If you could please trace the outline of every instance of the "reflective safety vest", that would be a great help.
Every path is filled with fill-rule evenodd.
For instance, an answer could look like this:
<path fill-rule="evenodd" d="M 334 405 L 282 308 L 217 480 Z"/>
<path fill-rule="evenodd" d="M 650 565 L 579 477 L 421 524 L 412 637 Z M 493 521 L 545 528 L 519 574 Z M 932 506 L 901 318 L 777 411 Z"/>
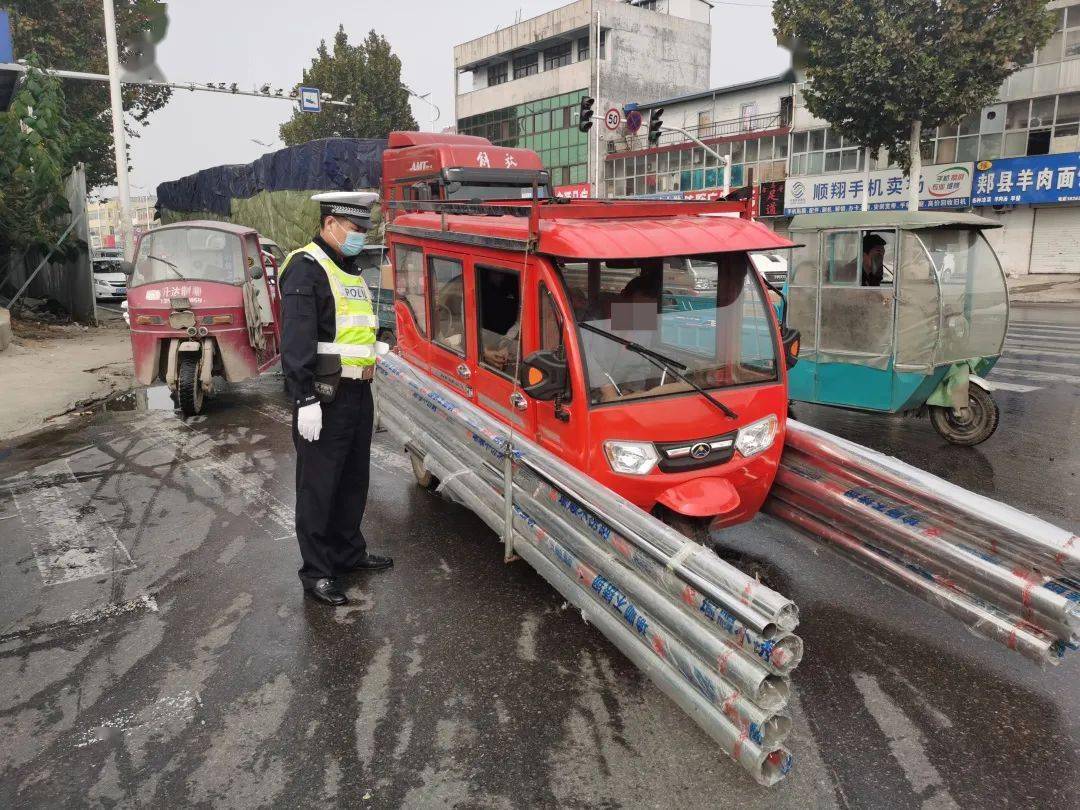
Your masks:
<path fill-rule="evenodd" d="M 325 271 L 335 302 L 336 333 L 332 343 L 318 342 L 317 354 L 339 355 L 343 367 L 360 367 L 373 365 L 376 361 L 377 350 L 376 337 L 378 318 L 374 312 L 369 289 L 361 276 L 344 272 L 317 244 L 313 242 L 300 249 L 292 252 L 286 257 L 281 274 L 282 282 L 293 257 L 303 252 L 315 260 Z"/>

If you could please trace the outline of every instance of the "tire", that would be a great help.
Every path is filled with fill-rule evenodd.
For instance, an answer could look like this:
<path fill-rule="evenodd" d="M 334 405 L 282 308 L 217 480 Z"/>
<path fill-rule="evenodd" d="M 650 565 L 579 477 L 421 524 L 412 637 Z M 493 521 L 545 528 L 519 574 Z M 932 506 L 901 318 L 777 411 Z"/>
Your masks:
<path fill-rule="evenodd" d="M 975 384 L 969 384 L 969 404 L 967 417 L 957 415 L 952 408 L 932 406 L 930 412 L 931 423 L 935 429 L 946 441 L 959 446 L 973 446 L 985 441 L 995 432 L 999 422 L 999 409 L 991 394 Z"/>
<path fill-rule="evenodd" d="M 695 518 L 683 515 L 665 507 L 661 507 L 659 516 L 662 521 L 691 540 L 707 547 L 712 547 L 708 526 L 709 522 L 707 518 Z"/>
<path fill-rule="evenodd" d="M 199 380 L 200 355 L 192 354 L 182 354 L 180 360 L 178 375 L 178 388 L 177 392 L 180 410 L 185 417 L 197 416 L 201 413 L 205 397 Z"/>
<path fill-rule="evenodd" d="M 439 485 L 438 479 L 429 471 L 425 469 L 422 458 L 417 453 L 409 451 L 409 456 L 414 476 L 419 487 L 428 490 L 432 490 Z"/>

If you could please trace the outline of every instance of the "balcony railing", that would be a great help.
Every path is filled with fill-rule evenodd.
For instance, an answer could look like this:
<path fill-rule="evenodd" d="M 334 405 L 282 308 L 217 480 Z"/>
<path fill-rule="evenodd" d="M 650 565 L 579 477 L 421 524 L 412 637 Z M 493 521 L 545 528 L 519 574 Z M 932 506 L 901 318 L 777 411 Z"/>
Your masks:
<path fill-rule="evenodd" d="M 775 112 L 732 119 L 691 127 L 683 127 L 687 132 L 704 141 L 750 133 L 778 129 L 786 125 L 780 112 Z M 649 148 L 647 140 L 647 120 L 642 126 L 640 134 L 625 137 L 619 140 L 609 142 L 609 153 L 633 152 Z M 658 146 L 670 146 L 689 142 L 688 138 L 680 132 L 666 131 L 660 135 Z"/>

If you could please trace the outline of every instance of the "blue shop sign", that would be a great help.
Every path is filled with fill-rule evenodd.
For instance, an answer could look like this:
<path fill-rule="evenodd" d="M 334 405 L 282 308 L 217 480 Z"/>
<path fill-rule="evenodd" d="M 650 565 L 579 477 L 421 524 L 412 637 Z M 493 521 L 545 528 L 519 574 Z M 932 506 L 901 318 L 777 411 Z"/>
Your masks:
<path fill-rule="evenodd" d="M 1021 157 L 978 162 L 974 176 L 972 206 L 1018 204 L 1036 204 L 1080 202 L 1080 152 Z"/>

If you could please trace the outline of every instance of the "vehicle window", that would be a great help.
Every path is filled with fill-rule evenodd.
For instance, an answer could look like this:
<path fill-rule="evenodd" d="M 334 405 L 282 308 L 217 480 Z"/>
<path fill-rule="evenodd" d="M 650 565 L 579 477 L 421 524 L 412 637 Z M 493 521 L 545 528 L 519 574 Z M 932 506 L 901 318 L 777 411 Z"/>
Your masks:
<path fill-rule="evenodd" d="M 481 365 L 493 371 L 512 378 L 517 361 L 520 339 L 521 292 L 519 275 L 516 271 L 478 266 L 476 272 L 480 358 Z"/>
<path fill-rule="evenodd" d="M 434 257 L 429 257 L 429 285 L 432 297 L 432 337 L 435 343 L 463 357 L 465 356 L 465 322 L 464 280 L 462 263 L 457 260 Z"/>
<path fill-rule="evenodd" d="M 942 334 L 937 363 L 965 360 L 999 353 L 1007 325 L 1007 296 L 1004 278 L 996 255 L 980 230 L 970 229 L 943 228 L 916 232 L 934 261 L 940 285 Z"/>
<path fill-rule="evenodd" d="M 824 255 L 825 273 L 822 284 L 859 286 L 859 246 L 860 236 L 858 231 L 828 233 L 825 238 Z"/>
<path fill-rule="evenodd" d="M 422 249 L 398 244 L 395 248 L 395 260 L 396 270 L 395 274 L 396 296 L 398 300 L 404 303 L 410 312 L 420 334 L 426 337 L 428 333 L 427 326 L 427 310 L 424 297 L 423 262 Z"/>
<path fill-rule="evenodd" d="M 745 252 L 704 256 L 564 263 L 561 267 L 577 323 L 589 381 L 591 403 L 598 403 L 683 393 L 693 389 L 660 361 L 623 344 L 618 338 L 659 354 L 700 387 L 708 389 L 777 380 L 777 364 L 772 322 L 759 278 Z M 699 280 L 705 280 L 707 289 L 698 289 Z"/>
<path fill-rule="evenodd" d="M 207 228 L 186 228 L 157 229 L 148 233 L 141 240 L 130 286 L 170 280 L 201 280 L 240 285 L 245 279 L 241 239 L 233 234 Z"/>
<path fill-rule="evenodd" d="M 539 306 L 540 350 L 545 351 L 552 351 L 563 345 L 562 324 L 554 297 L 545 284 L 540 284 Z"/>

